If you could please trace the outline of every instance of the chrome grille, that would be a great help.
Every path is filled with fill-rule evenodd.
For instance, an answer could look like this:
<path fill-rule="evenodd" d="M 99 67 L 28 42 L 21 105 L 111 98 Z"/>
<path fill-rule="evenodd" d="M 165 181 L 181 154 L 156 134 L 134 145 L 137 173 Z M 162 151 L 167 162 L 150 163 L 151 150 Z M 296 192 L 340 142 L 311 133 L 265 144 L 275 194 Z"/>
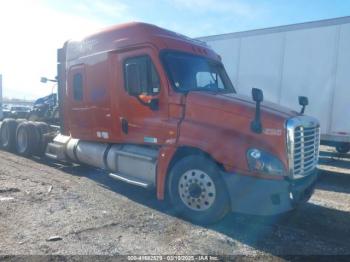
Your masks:
<path fill-rule="evenodd" d="M 300 116 L 295 118 L 288 120 L 287 125 L 287 138 L 288 144 L 287 142 L 289 161 L 289 169 L 290 173 L 293 178 L 298 178 L 303 177 L 307 175 L 314 170 L 316 166 L 318 161 L 320 138 L 320 128 L 317 120 L 313 118 L 306 116 Z"/>

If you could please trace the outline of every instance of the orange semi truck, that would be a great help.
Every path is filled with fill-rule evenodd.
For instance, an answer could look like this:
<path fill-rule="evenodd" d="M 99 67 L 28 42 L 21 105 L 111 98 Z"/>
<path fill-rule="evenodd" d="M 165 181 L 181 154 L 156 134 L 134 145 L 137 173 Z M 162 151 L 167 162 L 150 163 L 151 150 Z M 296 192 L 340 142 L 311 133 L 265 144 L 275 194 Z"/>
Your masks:
<path fill-rule="evenodd" d="M 214 223 L 230 211 L 263 215 L 279 214 L 293 209 L 311 197 L 317 177 L 316 166 L 318 159 L 320 134 L 318 121 L 303 114 L 303 109 L 298 113 L 274 104 L 263 102 L 263 93 L 258 89 L 252 89 L 252 98 L 238 95 L 224 69 L 220 57 L 204 43 L 152 25 L 141 23 L 129 23 L 116 26 L 89 36 L 79 41 L 68 41 L 58 52 L 58 93 L 61 125 L 57 128 L 44 123 L 7 119 L 3 121 L 0 132 L 1 146 L 25 156 L 42 154 L 59 161 L 82 163 L 107 170 L 112 178 L 146 188 L 154 189 L 159 200 L 167 199 L 185 218 L 198 223 Z M 307 105 L 307 98 L 301 97 L 299 101 L 303 108 Z"/>

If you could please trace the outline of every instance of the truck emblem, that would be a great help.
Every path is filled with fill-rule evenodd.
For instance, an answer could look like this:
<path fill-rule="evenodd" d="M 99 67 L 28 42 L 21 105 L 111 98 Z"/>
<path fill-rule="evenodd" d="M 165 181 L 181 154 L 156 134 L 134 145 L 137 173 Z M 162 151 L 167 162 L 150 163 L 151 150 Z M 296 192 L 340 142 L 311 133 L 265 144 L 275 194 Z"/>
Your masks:
<path fill-rule="evenodd" d="M 281 136 L 282 134 L 282 130 L 280 129 L 269 128 L 265 128 L 264 127 L 263 132 L 265 135 L 276 136 Z"/>

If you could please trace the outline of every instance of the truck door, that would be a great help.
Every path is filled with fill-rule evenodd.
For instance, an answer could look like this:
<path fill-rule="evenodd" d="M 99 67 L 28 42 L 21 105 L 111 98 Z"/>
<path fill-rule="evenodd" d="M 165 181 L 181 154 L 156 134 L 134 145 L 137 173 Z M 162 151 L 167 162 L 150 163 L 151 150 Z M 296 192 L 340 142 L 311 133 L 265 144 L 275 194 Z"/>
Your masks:
<path fill-rule="evenodd" d="M 177 121 L 170 121 L 168 113 L 168 84 L 163 70 L 159 62 L 157 52 L 150 48 L 140 49 L 126 52 L 116 55 L 117 68 L 119 77 L 118 82 L 118 92 L 119 124 L 121 131 L 122 140 L 126 142 L 140 144 L 151 144 L 155 145 L 172 144 L 176 142 L 177 132 Z"/>

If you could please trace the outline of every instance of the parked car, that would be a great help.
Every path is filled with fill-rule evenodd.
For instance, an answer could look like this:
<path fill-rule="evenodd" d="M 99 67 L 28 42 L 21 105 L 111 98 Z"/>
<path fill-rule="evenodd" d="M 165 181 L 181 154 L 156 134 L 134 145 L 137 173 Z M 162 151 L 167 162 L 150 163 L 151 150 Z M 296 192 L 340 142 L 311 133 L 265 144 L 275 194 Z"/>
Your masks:
<path fill-rule="evenodd" d="M 27 118 L 31 109 L 29 106 L 11 105 L 4 106 L 3 109 L 3 118 L 16 118 L 14 119 L 23 118 Z"/>

